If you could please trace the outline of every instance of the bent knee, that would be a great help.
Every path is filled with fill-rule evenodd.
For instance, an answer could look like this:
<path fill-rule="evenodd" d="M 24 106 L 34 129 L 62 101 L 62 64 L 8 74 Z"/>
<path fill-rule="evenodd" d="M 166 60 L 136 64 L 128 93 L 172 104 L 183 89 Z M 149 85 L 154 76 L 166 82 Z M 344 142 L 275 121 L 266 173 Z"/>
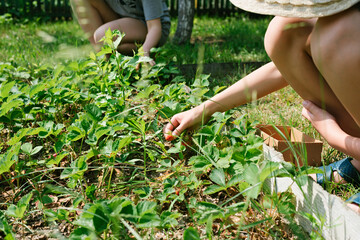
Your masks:
<path fill-rule="evenodd" d="M 96 43 L 100 43 L 99 42 L 105 35 L 106 30 L 107 30 L 104 26 L 104 25 L 96 29 L 93 35 L 94 39 Z"/>
<path fill-rule="evenodd" d="M 309 19 L 290 18 L 282 17 L 275 17 L 270 23 L 266 32 L 264 41 L 265 49 L 267 53 L 271 59 L 276 58 L 280 54 L 288 52 L 289 48 L 291 48 L 295 45 L 301 46 L 304 48 L 306 48 L 307 39 L 311 32 L 312 31 L 315 20 Z"/>

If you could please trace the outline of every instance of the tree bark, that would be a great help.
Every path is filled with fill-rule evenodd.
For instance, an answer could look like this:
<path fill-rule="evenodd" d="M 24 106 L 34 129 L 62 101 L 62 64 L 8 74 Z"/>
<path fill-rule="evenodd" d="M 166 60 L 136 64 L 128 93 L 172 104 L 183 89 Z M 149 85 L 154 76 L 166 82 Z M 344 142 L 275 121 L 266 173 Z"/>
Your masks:
<path fill-rule="evenodd" d="M 177 27 L 173 41 L 178 44 L 183 44 L 190 41 L 191 36 L 193 27 L 193 23 L 195 11 L 194 0 L 178 0 L 178 23 Z"/>

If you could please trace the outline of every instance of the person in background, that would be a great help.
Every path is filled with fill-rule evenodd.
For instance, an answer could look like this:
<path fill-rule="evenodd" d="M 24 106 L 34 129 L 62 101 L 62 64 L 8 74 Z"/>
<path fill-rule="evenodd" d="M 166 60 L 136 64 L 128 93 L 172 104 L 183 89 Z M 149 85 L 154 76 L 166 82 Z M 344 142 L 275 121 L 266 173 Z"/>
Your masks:
<path fill-rule="evenodd" d="M 72 0 L 72 6 L 82 29 L 88 34 L 88 38 L 90 42 L 96 50 L 100 49 L 101 43 L 98 41 L 105 36 L 105 32 L 109 29 L 113 30 L 117 29 L 125 35 L 118 48 L 119 52 L 124 55 L 131 55 L 136 51 L 139 44 L 142 44 L 145 57 L 149 56 L 151 48 L 162 46 L 166 41 L 169 35 L 170 29 L 170 20 L 169 11 L 164 0 Z M 155 61 L 150 63 L 154 65 Z"/>
<path fill-rule="evenodd" d="M 193 129 L 209 119 L 213 113 L 226 111 L 230 109 L 247 103 L 254 91 L 259 98 L 290 85 L 304 99 L 302 115 L 311 122 L 316 129 L 332 147 L 350 156 L 323 168 L 325 174 L 310 175 L 321 185 L 326 181 L 343 182 L 349 182 L 360 188 L 360 109 L 358 105 L 360 98 L 360 6 L 359 0 L 334 1 L 330 0 L 325 4 L 318 0 L 311 0 L 314 4 L 303 3 L 299 1 L 282 5 L 280 1 L 232 0 L 233 4 L 246 10 L 258 13 L 276 15 L 269 25 L 265 37 L 265 49 L 272 61 L 258 69 L 217 95 L 201 104 L 187 111 L 174 115 L 164 129 L 164 135 L 167 140 L 171 136 L 178 136 L 186 129 Z M 348 206 L 360 214 L 360 191 L 348 200 Z"/>

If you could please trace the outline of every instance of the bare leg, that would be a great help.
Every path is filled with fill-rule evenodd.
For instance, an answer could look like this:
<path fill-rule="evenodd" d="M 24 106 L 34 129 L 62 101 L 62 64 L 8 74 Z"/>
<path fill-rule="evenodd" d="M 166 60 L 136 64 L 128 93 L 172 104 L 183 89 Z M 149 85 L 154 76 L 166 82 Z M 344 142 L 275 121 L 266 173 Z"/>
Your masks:
<path fill-rule="evenodd" d="M 315 26 L 311 40 L 311 52 L 316 66 L 324 77 L 338 99 L 357 124 L 357 129 L 360 129 L 360 110 L 358 106 L 360 99 L 360 46 L 359 42 L 360 36 L 360 10 L 355 7 L 339 14 L 319 19 Z M 360 171 L 360 163 L 358 155 L 354 152 L 359 148 L 350 141 L 351 137 L 348 137 L 344 144 L 344 151 L 352 149 L 352 153 L 347 153 L 357 158 L 352 161 L 353 166 Z M 351 136 L 360 137 L 354 132 L 347 132 Z M 334 142 L 339 139 L 334 138 L 329 140 Z"/>
<path fill-rule="evenodd" d="M 105 31 L 109 28 L 113 30 L 117 28 L 121 32 L 125 33 L 125 37 L 122 40 L 120 45 L 118 49 L 119 52 L 126 55 L 132 55 L 136 48 L 136 44 L 140 44 L 144 43 L 147 33 L 147 28 L 145 24 L 138 19 L 130 18 L 122 18 L 107 23 L 103 25 L 96 30 L 94 34 L 94 38 L 97 43 L 105 34 Z"/>
<path fill-rule="evenodd" d="M 360 111 L 357 104 L 360 99 L 359 71 L 360 61 L 360 46 L 358 42 L 360 35 L 360 26 L 355 23 L 360 22 L 360 12 L 356 9 L 351 9 L 340 14 L 316 20 L 309 20 L 282 18 L 278 17 L 271 22 L 265 40 L 266 50 L 284 77 L 300 96 L 315 103 L 328 111 L 330 115 L 323 114 L 320 109 L 314 106 L 315 112 L 305 112 L 305 116 L 325 134 L 328 130 L 322 128 L 339 124 L 342 130 L 352 136 L 359 137 L 360 131 Z M 335 172 L 333 178 L 336 182 L 343 182 L 342 178 Z M 349 204 L 352 209 L 359 212 L 359 205 Z M 353 160 L 352 164 L 359 170 L 359 160 Z M 354 146 L 345 146 L 346 151 Z M 329 139 L 335 142 L 336 139 Z"/>
<path fill-rule="evenodd" d="M 347 111 L 360 127 L 360 111 L 357 104 L 360 99 L 359 93 L 360 91 L 360 46 L 359 42 L 360 34 L 360 26 L 356 23 L 360 23 L 360 11 L 354 8 L 342 13 L 328 17 L 319 19 L 316 25 L 311 41 L 312 51 L 311 51 L 315 64 Z M 344 144 L 335 142 L 339 141 L 339 136 L 334 136 L 327 141 L 332 141 L 339 146 L 343 145 L 344 151 L 352 149 L 358 149 L 358 147 L 349 141 L 344 140 Z M 309 120 L 313 121 L 317 118 L 321 119 L 329 115 L 323 114 L 318 108 L 311 111 L 314 113 Z M 360 172 L 360 162 L 358 157 L 351 161 L 352 165 Z M 348 206 L 356 212 L 360 213 L 360 208 L 357 204 L 349 203 Z M 344 180 L 335 172 L 333 178 L 335 182 L 343 182 Z M 349 155 L 355 156 L 355 150 L 353 154 L 349 153 Z M 352 139 L 352 137 L 347 137 L 347 139 Z M 321 128 L 325 124 L 321 124 Z M 331 127 L 336 129 L 336 126 Z"/>
<path fill-rule="evenodd" d="M 107 22 L 115 20 L 120 17 L 102 0 L 72 0 L 72 5 L 80 25 L 84 32 L 86 33 L 89 40 L 96 50 L 100 50 L 100 45 L 95 42 L 94 37 L 94 32 L 102 25 Z"/>
<path fill-rule="evenodd" d="M 333 115 L 337 120 L 342 129 L 346 132 L 354 136 L 360 136 L 360 130 L 358 126 L 339 100 L 327 83 L 322 77 L 319 71 L 313 61 L 310 50 L 310 41 L 315 23 L 316 19 L 309 20 L 289 18 L 275 17 L 270 24 L 265 37 L 265 47 L 267 52 L 283 76 L 299 95 L 303 98 L 311 101 L 325 109 Z"/>
<path fill-rule="evenodd" d="M 358 104 L 360 101 L 360 60 L 360 12 L 358 8 L 353 8 L 342 13 L 327 17 L 321 18 L 317 21 L 311 40 L 311 53 L 314 61 L 317 67 L 336 96 L 340 101 L 346 110 L 352 117 L 357 124 L 357 131 L 348 133 L 353 136 L 360 131 L 360 110 Z"/>

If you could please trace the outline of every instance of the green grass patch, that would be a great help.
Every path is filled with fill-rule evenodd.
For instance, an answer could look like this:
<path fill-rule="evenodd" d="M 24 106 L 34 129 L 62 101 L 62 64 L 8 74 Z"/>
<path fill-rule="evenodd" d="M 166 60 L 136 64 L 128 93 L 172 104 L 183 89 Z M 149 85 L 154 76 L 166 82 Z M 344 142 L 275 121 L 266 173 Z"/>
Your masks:
<path fill-rule="evenodd" d="M 199 52 L 204 51 L 203 55 L 203 59 L 200 59 L 203 63 L 221 62 L 256 61 L 269 61 L 263 46 L 263 38 L 270 18 L 253 19 L 251 21 L 248 17 L 239 15 L 238 17 L 218 18 L 205 17 L 195 18 L 192 37 L 190 43 L 180 47 L 170 42 L 164 46 L 164 55 L 172 57 L 178 64 L 197 63 L 199 58 Z M 171 36 L 174 35 L 176 28 L 176 19 L 172 21 Z"/>

